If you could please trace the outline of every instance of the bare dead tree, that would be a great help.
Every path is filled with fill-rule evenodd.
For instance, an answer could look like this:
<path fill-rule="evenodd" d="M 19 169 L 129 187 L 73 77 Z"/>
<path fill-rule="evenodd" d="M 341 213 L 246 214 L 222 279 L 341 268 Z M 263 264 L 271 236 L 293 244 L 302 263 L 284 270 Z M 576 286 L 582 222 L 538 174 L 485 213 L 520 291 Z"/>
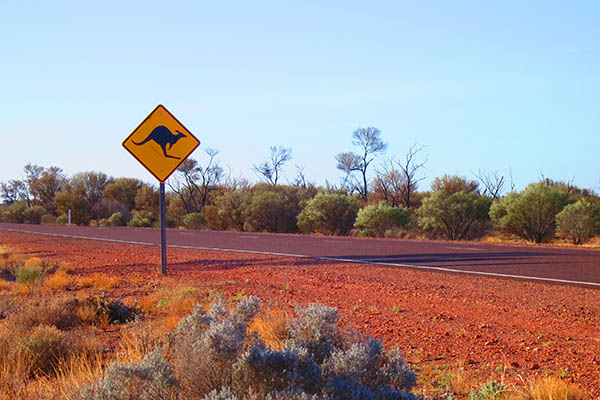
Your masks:
<path fill-rule="evenodd" d="M 503 190 L 504 186 L 506 182 L 504 176 L 497 171 L 490 172 L 479 170 L 476 172 L 478 173 L 472 172 L 475 177 L 479 180 L 484 189 L 483 194 L 489 197 L 490 199 L 495 200 L 499 198 Z"/>
<path fill-rule="evenodd" d="M 277 147 L 275 146 L 270 146 L 270 159 L 258 165 L 253 165 L 253 170 L 264 180 L 273 185 L 277 185 L 284 164 L 292 158 L 291 154 L 292 150 L 290 148 L 286 148 L 282 146 Z"/>
<path fill-rule="evenodd" d="M 308 187 L 308 183 L 306 181 L 304 170 L 303 166 L 296 165 L 296 176 L 292 186 L 294 186 L 302 188 L 306 188 Z"/>
<path fill-rule="evenodd" d="M 512 168 L 509 167 L 509 171 L 510 187 L 510 192 L 514 192 L 515 190 L 515 185 L 512 172 Z"/>
<path fill-rule="evenodd" d="M 361 153 L 357 154 L 352 152 L 346 152 L 340 153 L 336 156 L 337 164 L 337 168 L 346 172 L 345 183 L 353 182 L 353 189 L 357 190 L 363 199 L 367 199 L 368 195 L 368 190 L 367 171 L 368 167 L 373 160 L 376 154 L 385 152 L 387 148 L 387 144 L 383 142 L 380 136 L 382 131 L 374 127 L 360 128 L 354 131 L 352 144 L 361 148 Z M 358 185 L 359 181 L 352 177 L 351 174 L 356 171 L 360 172 L 362 180 Z"/>
<path fill-rule="evenodd" d="M 196 212 L 200 212 L 208 202 L 208 197 L 210 193 L 220 182 L 223 177 L 224 171 L 216 158 L 219 152 L 217 149 L 208 148 L 203 151 L 210 157 L 206 166 L 202 166 L 198 161 L 192 158 L 185 159 L 178 168 L 174 177 L 168 180 L 168 184 L 171 190 L 179 196 L 187 213 Z"/>
<path fill-rule="evenodd" d="M 408 152 L 406 153 L 403 161 L 396 161 L 396 163 L 403 175 L 404 184 L 402 194 L 405 207 L 410 208 L 411 205 L 412 195 L 416 190 L 419 182 L 425 179 L 425 177 L 418 177 L 418 175 L 428 161 L 428 154 L 426 154 L 423 161 L 417 161 L 416 157 L 424 150 L 424 146 L 419 146 L 415 143 L 410 147 Z"/>
<path fill-rule="evenodd" d="M 376 176 L 373 181 L 373 188 L 375 192 L 381 194 L 383 200 L 393 207 L 396 207 L 403 204 L 403 190 L 406 186 L 404 176 L 398 169 L 394 167 L 393 159 L 389 159 L 387 164 L 383 164 L 380 168 L 376 170 Z"/>
<path fill-rule="evenodd" d="M 394 207 L 402 205 L 408 208 L 412 207 L 414 201 L 413 196 L 417 189 L 419 182 L 426 178 L 419 175 L 420 170 L 425 169 L 425 165 L 428 160 L 427 154 L 422 161 L 417 161 L 418 154 L 423 151 L 424 147 L 413 144 L 402 160 L 389 159 L 387 164 L 383 164 L 377 172 L 377 176 L 374 180 L 374 186 L 375 190 L 382 194 L 386 202 Z"/>

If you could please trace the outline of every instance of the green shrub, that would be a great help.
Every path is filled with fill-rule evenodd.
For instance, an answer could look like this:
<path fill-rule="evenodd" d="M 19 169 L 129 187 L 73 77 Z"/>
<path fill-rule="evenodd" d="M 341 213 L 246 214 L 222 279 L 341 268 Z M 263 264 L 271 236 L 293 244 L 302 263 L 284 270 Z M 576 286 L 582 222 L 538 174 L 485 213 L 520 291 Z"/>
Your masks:
<path fill-rule="evenodd" d="M 587 241 L 595 234 L 600 232 L 600 211 L 597 205 L 592 204 L 582 199 L 573 204 L 568 205 L 556 216 L 557 230 L 562 234 L 571 238 L 573 244 L 581 244 Z"/>
<path fill-rule="evenodd" d="M 7 206 L 2 206 L 2 215 L 1 213 L 0 218 L 3 222 L 16 223 L 23 223 L 25 219 L 24 214 L 27 208 L 27 203 L 23 201 L 19 201 Z"/>
<path fill-rule="evenodd" d="M 223 229 L 243 231 L 244 227 L 244 219 L 243 214 L 245 205 L 249 202 L 249 194 L 247 191 L 238 189 L 239 190 L 231 190 L 224 193 L 216 199 L 216 205 L 219 209 L 218 213 L 220 218 Z"/>
<path fill-rule="evenodd" d="M 223 230 L 224 228 L 223 220 L 221 216 L 219 211 L 220 211 L 218 207 L 213 205 L 206 205 L 203 210 L 203 214 L 206 220 L 206 227 L 211 230 Z"/>
<path fill-rule="evenodd" d="M 45 277 L 45 273 L 41 266 L 39 263 L 31 262 L 26 262 L 26 263 L 17 267 L 15 271 L 15 278 L 18 283 L 20 283 L 32 286 L 37 285 L 41 285 Z"/>
<path fill-rule="evenodd" d="M 410 214 L 409 210 L 403 207 L 393 207 L 381 201 L 379 204 L 374 204 L 368 205 L 358 211 L 354 227 L 363 230 L 368 236 L 385 237 L 391 237 L 393 230 L 408 224 L 410 218 Z M 389 236 L 386 236 L 386 231 Z"/>
<path fill-rule="evenodd" d="M 299 189 L 293 187 L 264 184 L 257 184 L 253 189 L 250 196 L 244 206 L 242 214 L 244 221 L 244 230 L 249 231 L 286 232 L 288 233 L 297 232 L 296 218 L 300 212 L 300 206 Z"/>
<path fill-rule="evenodd" d="M 344 194 L 328 193 L 319 193 L 312 199 L 307 202 L 305 207 L 297 218 L 297 223 L 300 230 L 305 233 L 316 232 L 335 235 L 347 235 L 353 227 L 358 211 L 358 202 L 356 198 Z"/>
<path fill-rule="evenodd" d="M 57 219 L 57 218 L 55 215 L 51 214 L 43 214 L 41 218 L 41 224 L 55 224 Z"/>
<path fill-rule="evenodd" d="M 70 189 L 64 190 L 56 194 L 54 201 L 57 207 L 58 213 L 68 214 L 69 209 L 71 212 L 71 223 L 78 225 L 86 225 L 92 217 L 92 204 L 84 197 L 82 193 Z"/>
<path fill-rule="evenodd" d="M 449 240 L 466 240 L 483 236 L 489 227 L 489 211 L 491 202 L 489 198 L 474 191 L 468 192 L 460 191 L 449 194 L 446 190 L 439 189 L 430 196 L 423 200 L 421 207 L 417 210 L 418 224 L 428 236 L 436 238 L 440 237 Z"/>
<path fill-rule="evenodd" d="M 111 225 L 109 219 L 105 218 L 103 218 L 98 221 L 98 225 L 101 227 L 106 227 Z"/>
<path fill-rule="evenodd" d="M 548 240 L 554 234 L 556 226 L 556 216 L 568 203 L 567 195 L 558 189 L 541 183 L 529 185 L 522 193 L 510 193 L 502 199 L 493 203 L 489 213 L 492 221 L 495 226 L 524 239 L 538 243 Z"/>
<path fill-rule="evenodd" d="M 46 209 L 41 206 L 37 205 L 26 208 L 23 214 L 24 218 L 24 222 L 30 224 L 40 224 L 42 216 L 47 213 Z"/>
<path fill-rule="evenodd" d="M 56 223 L 58 224 L 62 224 L 63 225 L 68 223 L 68 216 L 64 214 L 60 214 L 56 219 Z"/>
<path fill-rule="evenodd" d="M 108 218 L 109 225 L 114 227 L 119 226 L 124 226 L 127 224 L 127 220 L 125 216 L 122 212 L 117 212 L 113 214 Z"/>
<path fill-rule="evenodd" d="M 151 227 L 153 226 L 152 222 L 149 218 L 137 216 L 134 216 L 127 224 L 128 227 Z"/>
<path fill-rule="evenodd" d="M 202 213 L 188 213 L 183 219 L 183 223 L 186 229 L 202 229 L 206 224 L 206 219 L 203 215 Z"/>

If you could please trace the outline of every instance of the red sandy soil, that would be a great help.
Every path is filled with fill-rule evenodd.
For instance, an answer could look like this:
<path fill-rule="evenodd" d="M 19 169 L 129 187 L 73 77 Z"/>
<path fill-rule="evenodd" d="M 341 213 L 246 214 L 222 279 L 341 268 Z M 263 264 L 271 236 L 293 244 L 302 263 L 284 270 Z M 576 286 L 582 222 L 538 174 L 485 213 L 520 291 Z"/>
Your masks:
<path fill-rule="evenodd" d="M 129 282 L 144 282 L 146 288 L 182 285 L 205 288 L 231 295 L 242 292 L 260 296 L 267 304 L 290 310 L 295 306 L 317 302 L 339 308 L 340 320 L 344 326 L 381 339 L 387 347 L 398 345 L 422 379 L 420 384 L 423 389 L 435 387 L 437 382 L 426 381 L 444 372 L 455 373 L 460 370 L 469 382 L 481 383 L 493 379 L 518 386 L 537 376 L 556 375 L 577 383 L 595 398 L 600 398 L 600 290 L 584 287 L 418 271 L 371 265 L 362 265 L 249 254 L 177 249 L 169 249 L 169 276 L 159 275 L 160 248 L 75 239 L 59 239 L 0 231 L 0 244 L 29 255 L 69 263 L 77 273 L 104 273 L 120 277 Z M 129 299 L 145 295 L 144 288 L 122 285 L 110 291 L 110 296 Z"/>

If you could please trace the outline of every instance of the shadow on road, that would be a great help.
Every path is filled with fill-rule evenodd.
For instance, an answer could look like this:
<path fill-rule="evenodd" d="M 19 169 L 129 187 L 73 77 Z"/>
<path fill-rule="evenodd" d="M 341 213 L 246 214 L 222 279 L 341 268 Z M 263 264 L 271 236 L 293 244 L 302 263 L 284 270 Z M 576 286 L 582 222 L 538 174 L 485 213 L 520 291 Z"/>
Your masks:
<path fill-rule="evenodd" d="M 558 258 L 562 254 L 552 254 L 537 252 L 513 252 L 475 253 L 472 252 L 468 253 L 445 253 L 411 254 L 377 255 L 351 255 L 340 257 L 344 259 L 377 263 L 405 264 L 422 265 L 430 265 L 450 267 L 463 266 L 494 266 L 513 265 L 536 264 L 556 264 L 562 262 Z"/>

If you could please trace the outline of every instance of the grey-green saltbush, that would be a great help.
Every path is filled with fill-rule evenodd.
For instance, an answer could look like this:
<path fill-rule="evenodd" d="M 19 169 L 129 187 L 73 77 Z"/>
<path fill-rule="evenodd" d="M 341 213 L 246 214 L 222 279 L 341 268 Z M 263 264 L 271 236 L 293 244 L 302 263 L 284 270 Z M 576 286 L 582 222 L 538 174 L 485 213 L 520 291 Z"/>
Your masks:
<path fill-rule="evenodd" d="M 332 400 L 337 399 L 416 400 L 411 391 L 416 382 L 415 374 L 409 369 L 397 349 L 386 354 L 380 341 L 356 335 L 344 335 L 337 327 L 337 309 L 316 304 L 297 309 L 297 317 L 289 322 L 289 339 L 283 349 L 268 348 L 256 334 L 248 334 L 248 326 L 259 310 L 260 300 L 255 297 L 244 297 L 238 302 L 236 310 L 231 313 L 222 301 L 215 302 L 207 311 L 200 305 L 169 334 L 169 356 L 165 357 L 158 349 L 138 364 L 110 366 L 101 381 L 82 390 L 81 399 L 98 400 L 173 398 L 216 400 L 232 400 L 250 398 L 277 400 Z"/>

